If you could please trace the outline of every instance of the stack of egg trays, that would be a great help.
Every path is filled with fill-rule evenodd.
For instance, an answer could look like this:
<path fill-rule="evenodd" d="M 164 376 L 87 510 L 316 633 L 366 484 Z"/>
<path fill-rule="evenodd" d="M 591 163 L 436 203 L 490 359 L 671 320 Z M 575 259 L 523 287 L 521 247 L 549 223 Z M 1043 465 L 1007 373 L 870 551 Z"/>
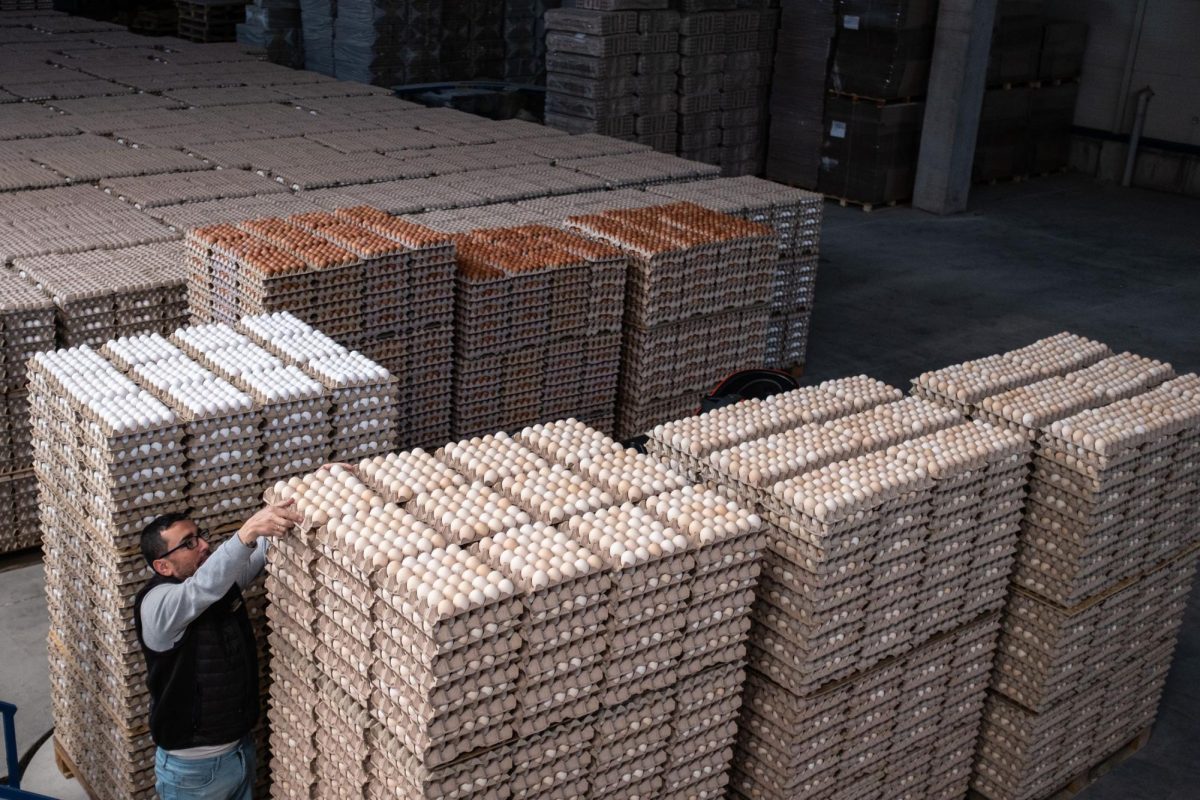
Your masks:
<path fill-rule="evenodd" d="M 1033 479 L 1035 491 L 1027 506 L 1021 561 L 1049 565 L 1075 562 L 1077 568 L 1117 558 L 1112 548 L 1146 549 L 1148 564 L 1156 563 L 1180 545 L 1178 536 L 1188 512 L 1186 474 L 1193 469 L 1194 455 L 1184 442 L 1194 438 L 1180 432 L 1181 441 L 1172 459 L 1172 476 L 1183 481 L 1183 489 L 1172 488 L 1170 479 L 1160 495 L 1163 503 L 1143 513 L 1118 519 L 1114 514 L 1106 514 L 1108 535 L 1102 529 L 1081 537 L 1070 534 L 1081 525 L 1079 519 L 1072 520 L 1055 504 L 1045 502 L 1063 495 L 1077 500 L 1089 497 L 1088 476 L 1071 477 L 1076 473 L 1046 448 L 1043 441 L 1053 423 L 1108 403 L 1133 397 L 1174 375 L 1169 365 L 1125 353 L 1107 358 L 1078 371 L 1046 379 L 982 399 L 975 416 L 1019 432 L 1035 442 Z M 1152 483 L 1146 483 L 1142 490 L 1151 490 Z"/>
<path fill-rule="evenodd" d="M 627 524 L 614 515 L 626 512 L 643 525 L 658 522 L 644 507 L 626 504 L 618 508 L 602 509 L 569 519 L 567 526 L 575 536 L 605 561 L 613 575 L 612 586 L 608 594 L 609 620 L 606 633 L 608 642 L 604 672 L 605 688 L 602 698 L 604 707 L 619 705 L 642 693 L 667 690 L 677 681 L 677 662 L 683 654 L 682 643 L 686 617 L 690 575 L 695 565 L 693 554 L 686 550 L 663 554 L 626 552 L 630 559 L 604 552 L 601 544 L 608 526 L 615 526 L 617 541 L 622 539 L 621 529 Z"/>
<path fill-rule="evenodd" d="M 0 508 L 6 509 L 13 524 L 0 534 L 0 553 L 15 552 L 35 547 L 40 543 L 41 535 L 39 530 L 37 478 L 30 469 L 0 480 Z"/>
<path fill-rule="evenodd" d="M 1192 547 L 1138 580 L 1127 582 L 1072 609 L 1059 606 L 1020 589 L 1014 590 L 996 658 L 995 682 L 986 707 L 972 788 L 991 800 L 1030 800 L 1052 794 L 1081 772 L 1108 758 L 1155 719 L 1196 569 L 1197 551 Z"/>
<path fill-rule="evenodd" d="M 517 679 L 523 604 L 512 594 L 442 617 L 395 582 L 381 581 L 376 587 L 372 614 L 383 636 L 375 637 L 383 662 L 404 668 L 389 682 L 378 681 L 371 698 L 371 710 L 377 720 L 425 767 L 444 766 L 463 756 L 484 748 L 495 748 L 511 739 L 515 732 L 517 697 L 511 692 Z M 455 573 L 468 570 L 467 562 L 476 557 L 456 545 L 415 556 L 418 563 L 443 563 L 444 556 L 453 560 Z"/>
<path fill-rule="evenodd" d="M 184 424 L 184 453 L 187 477 L 187 504 L 193 519 L 199 525 L 216 533 L 243 520 L 257 504 L 262 493 L 259 453 L 261 445 L 261 407 L 249 396 L 202 366 L 161 335 L 152 333 L 109 342 L 100 351 L 171 408 Z M 202 383 L 221 390 L 239 404 L 236 412 L 197 412 L 181 404 L 174 390 L 174 378 L 187 377 L 186 384 Z"/>
<path fill-rule="evenodd" d="M 230 224 L 223 223 L 189 230 L 184 244 L 187 249 L 187 302 L 195 319 L 201 323 L 232 323 L 245 311 L 253 310 L 253 276 L 249 276 L 251 287 L 245 300 L 239 285 L 241 266 L 238 249 L 252 242 L 252 236 Z"/>
<path fill-rule="evenodd" d="M 676 704 L 673 693 L 668 691 L 648 691 L 620 704 L 604 708 L 594 717 L 594 736 L 591 749 L 592 763 L 588 780 L 591 799 L 622 800 L 640 797 L 659 797 L 668 767 L 668 753 Z"/>
<path fill-rule="evenodd" d="M 281 479 L 314 471 L 324 464 L 330 450 L 329 399 L 324 387 L 294 365 L 286 364 L 229 326 L 214 324 L 178 330 L 171 340 L 191 357 L 256 400 L 262 409 L 260 464 L 262 480 L 268 484 Z M 245 370 L 248 356 L 271 366 L 255 371 Z M 284 376 L 298 389 L 294 393 L 280 380 Z M 202 332 L 216 343 L 202 342 L 196 336 Z"/>
<path fill-rule="evenodd" d="M 638 11 L 638 28 L 640 37 L 637 76 L 634 86 L 637 141 L 663 153 L 676 154 L 678 145 L 677 136 L 679 99 L 676 86 L 680 57 L 680 13 L 670 8 Z"/>
<path fill-rule="evenodd" d="M 410 263 L 407 248 L 398 242 L 378 235 L 347 219 L 326 211 L 291 216 L 288 220 L 333 243 L 356 256 L 362 264 L 353 275 L 345 275 L 339 270 L 316 272 L 316 290 L 320 296 L 349 297 L 360 302 L 359 342 L 368 356 L 382 363 L 386 368 L 403 367 L 405 354 L 402 347 L 395 358 L 381 360 L 375 356 L 387 349 L 409 325 L 407 318 L 408 307 L 404 302 L 405 276 Z M 359 285 L 343 286 L 342 281 L 359 279 Z M 330 336 L 339 337 L 338 331 L 329 330 Z"/>
<path fill-rule="evenodd" d="M 1197 475 L 1196 445 L 1200 424 L 1200 404 L 1166 386 L 1052 423 L 1040 437 L 1037 462 L 1030 483 L 1030 515 L 1035 536 L 1026 536 L 1014 578 L 1016 584 L 1063 605 L 1076 603 L 1121 580 L 1148 570 L 1168 552 L 1192 542 L 1191 531 L 1177 523 L 1191 511 Z"/>
<path fill-rule="evenodd" d="M 253 220 L 240 223 L 238 227 L 305 262 L 309 270 L 309 300 L 304 316 L 307 321 L 329 335 L 336 338 L 357 336 L 361 332 L 362 310 L 363 263 L 359 256 L 293 222 L 295 216 L 288 220 L 274 219 Z M 328 263 L 313 263 L 311 254 L 318 250 L 328 256 Z"/>
<path fill-rule="evenodd" d="M 321 556 L 316 546 L 316 532 L 303 526 L 293 536 L 274 542 L 267 551 L 267 576 L 265 582 L 269 603 L 266 611 L 271 675 L 266 718 L 271 732 L 271 773 L 275 791 L 286 797 L 309 791 L 318 776 L 316 737 L 319 726 L 317 715 L 318 698 L 325 697 L 328 681 L 313 657 L 318 648 L 317 627 L 318 622 L 316 564 Z M 263 498 L 269 503 L 279 500 L 269 488 Z"/>
<path fill-rule="evenodd" d="M 1063 332 L 1009 352 L 986 357 L 922 374 L 913 380 L 912 393 L 953 407 L 969 416 L 984 398 L 1046 378 L 1082 369 L 1112 355 L 1108 346 L 1074 334 Z"/>
<path fill-rule="evenodd" d="M 317 645 L 313 653 L 317 666 L 327 680 L 322 701 L 317 709 L 318 726 L 315 740 L 318 759 L 318 777 L 324 781 L 335 775 L 350 790 L 362 792 L 369 780 L 366 762 L 369 750 L 366 740 L 372 696 L 376 689 L 373 651 L 377 626 L 373 613 L 372 579 L 342 548 L 343 542 L 332 540 L 332 523 L 317 539 L 316 545 L 319 555 L 314 564 L 316 618 L 314 628 Z M 357 482 L 353 487 L 361 492 L 366 488 Z"/>
<path fill-rule="evenodd" d="M 48 353 L 31 361 L 32 416 L 39 459 L 37 465 L 43 526 L 47 533 L 47 602 L 54 628 L 50 635 L 52 699 L 64 746 L 89 783 L 106 787 L 106 797 L 148 797 L 153 795 L 153 744 L 144 723 L 149 701 L 144 689 L 144 663 L 128 624 L 135 595 L 146 579 L 145 565 L 136 546 L 141 527 L 158 514 L 177 509 L 183 502 L 183 474 L 170 454 L 182 451 L 182 427 L 174 421 L 157 430 L 115 431 L 89 408 L 93 397 L 84 377 L 100 370 L 124 384 L 130 397 L 139 394 L 136 386 L 90 349 L 78 348 L 71 352 L 87 359 L 87 367 L 62 371 L 70 366 L 61 353 Z"/>
<path fill-rule="evenodd" d="M 998 616 L 994 613 L 931 640 L 912 652 L 886 661 L 809 696 L 797 696 L 765 675 L 752 672 L 747 683 L 730 795 L 741 800 L 781 800 L 795 796 L 824 800 L 905 796 L 952 799 L 965 795 L 995 644 Z"/>
<path fill-rule="evenodd" d="M 392 450 L 394 446 L 397 403 L 397 383 L 388 372 L 289 314 L 279 314 L 245 317 L 238 325 L 238 329 L 256 343 L 287 361 L 299 365 L 308 375 L 321 383 L 329 394 L 330 408 L 326 413 L 330 428 L 330 458 L 334 460 L 356 460 L 365 456 Z"/>
<path fill-rule="evenodd" d="M 547 61 L 547 125 L 574 133 L 591 132 L 628 138 L 635 135 L 635 99 L 632 89 L 642 42 L 638 30 L 638 13 L 631 11 L 575 7 L 548 10 L 545 16 Z"/>
<path fill-rule="evenodd" d="M 15 260 L 14 264 L 22 275 L 53 296 L 58 312 L 58 329 L 63 343 L 69 346 L 102 344 L 110 339 L 152 331 L 166 333 L 186 323 L 188 314 L 183 247 L 177 242 L 67 254 L 53 254 Z"/>
<path fill-rule="evenodd" d="M 703 541 L 695 524 L 683 534 L 692 542 L 695 565 L 691 575 L 683 638 L 683 654 L 677 665 L 676 708 L 669 754 L 670 767 L 664 779 L 664 797 L 720 796 L 726 784 L 739 715 L 746 652 L 745 641 L 750 629 L 750 616 L 765 538 L 759 519 L 716 491 L 700 485 L 671 491 L 646 500 L 644 505 L 661 518 L 665 503 L 682 499 L 684 510 L 702 518 L 706 501 L 725 506 L 735 515 L 732 521 L 717 529 L 711 541 Z"/>
<path fill-rule="evenodd" d="M 482 559 L 512 579 L 522 592 L 525 606 L 522 629 L 521 674 L 516 691 L 518 698 L 517 734 L 522 737 L 530 737 L 560 723 L 585 718 L 599 709 L 599 695 L 603 677 L 602 665 L 607 642 L 604 635 L 609 612 L 608 597 L 609 575 L 596 567 L 583 574 L 542 587 L 501 563 L 501 552 L 511 550 L 529 560 L 530 549 L 563 537 L 560 531 L 542 522 L 536 522 L 482 540 L 477 546 Z M 572 541 L 567 542 L 574 547 L 573 559 L 590 559 L 593 553 Z"/>
<path fill-rule="evenodd" d="M 239 239 L 213 248 L 214 308 L 222 309 L 221 301 L 227 297 L 223 312 L 216 312 L 221 320 L 230 321 L 246 314 L 259 314 L 285 311 L 295 313 L 307 319 L 313 318 L 314 277 L 309 267 L 302 259 L 250 234 L 246 234 Z M 287 266 L 276 273 L 264 274 L 256 262 L 257 258 L 269 253 Z"/>
<path fill-rule="evenodd" d="M 865 375 L 838 379 L 776 395 L 764 401 L 749 400 L 694 416 L 690 416 L 658 425 L 649 432 L 647 450 L 693 480 L 708 479 L 709 459 L 715 452 L 805 424 L 824 422 L 885 403 L 893 403 L 904 397 L 899 390 Z"/>
<path fill-rule="evenodd" d="M 764 637 L 754 639 L 763 663 L 778 672 L 790 660 L 790 687 L 803 693 L 908 649 L 942 631 L 954 628 L 1003 603 L 1003 569 L 991 569 L 992 563 L 1011 559 L 1021 508 L 1022 481 L 1028 460 L 1028 447 L 1022 438 L 981 423 L 967 423 L 935 431 L 891 448 L 826 466 L 811 474 L 776 484 L 760 502 L 777 533 L 769 549 L 764 578 L 763 613 Z M 825 505 L 833 496 L 799 497 L 805 483 L 841 471 L 851 471 L 863 485 L 887 487 L 881 497 L 866 489 L 862 503 L 839 500 L 835 511 Z M 920 469 L 913 474 L 895 473 L 896 458 L 911 457 Z M 967 586 L 990 575 L 980 598 L 968 598 Z M 945 457 L 955 445 L 972 450 L 970 456 Z M 805 644 L 789 653 L 783 641 L 795 636 Z M 814 515 L 806 509 L 815 500 Z M 945 513 L 932 518 L 935 508 Z"/>
<path fill-rule="evenodd" d="M 32 464 L 28 443 L 28 421 L 21 413 L 26 402 L 26 364 L 35 353 L 53 349 L 55 342 L 55 307 L 52 300 L 36 288 L 10 272 L 5 272 L 0 278 L 0 376 L 3 380 L 4 398 L 7 406 L 0 430 L 0 475 L 28 469 Z"/>
<path fill-rule="evenodd" d="M 438 446 L 451 438 L 451 377 L 453 368 L 454 308 L 456 263 L 454 243 L 449 236 L 391 216 L 377 209 L 360 206 L 336 210 L 337 215 L 361 225 L 379 235 L 399 242 L 410 250 L 404 285 L 408 326 L 405 332 L 408 367 L 398 375 L 403 384 L 398 387 L 406 412 L 398 437 L 415 446 Z"/>
<path fill-rule="evenodd" d="M 593 762 L 593 749 L 596 733 L 594 718 L 564 722 L 550 727 L 538 734 L 522 737 L 511 745 L 511 771 L 508 777 L 508 789 L 512 800 L 534 800 L 538 798 L 554 798 L 564 800 L 586 800 L 590 788 L 589 779 Z"/>

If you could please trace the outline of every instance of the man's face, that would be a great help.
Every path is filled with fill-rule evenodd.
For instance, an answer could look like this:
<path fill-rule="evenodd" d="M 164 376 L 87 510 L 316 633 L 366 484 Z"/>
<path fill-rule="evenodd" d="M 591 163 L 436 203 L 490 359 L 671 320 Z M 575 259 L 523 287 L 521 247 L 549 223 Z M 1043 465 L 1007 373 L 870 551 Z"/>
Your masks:
<path fill-rule="evenodd" d="M 189 578 L 207 559 L 212 551 L 207 541 L 200 537 L 198 528 L 190 519 L 174 523 L 163 532 L 162 536 L 168 555 L 155 560 L 154 567 L 160 574 L 182 580 Z"/>

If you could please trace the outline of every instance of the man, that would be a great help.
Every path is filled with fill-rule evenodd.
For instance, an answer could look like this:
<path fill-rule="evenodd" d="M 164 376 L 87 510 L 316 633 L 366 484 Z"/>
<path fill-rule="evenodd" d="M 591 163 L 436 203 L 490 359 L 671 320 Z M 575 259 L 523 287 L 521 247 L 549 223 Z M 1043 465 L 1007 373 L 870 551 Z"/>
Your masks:
<path fill-rule="evenodd" d="M 258 540 L 281 537 L 304 519 L 289 504 L 266 507 L 255 514 L 226 542 L 214 551 L 206 540 L 207 534 L 183 514 L 164 514 L 147 525 L 141 533 L 140 550 L 155 574 L 136 597 L 134 611 L 136 631 L 147 665 L 150 695 L 150 730 L 156 745 L 156 790 L 162 799 L 250 800 L 255 774 L 255 750 L 248 736 L 259 717 L 258 668 L 255 641 L 241 592 L 263 572 L 267 543 Z"/>

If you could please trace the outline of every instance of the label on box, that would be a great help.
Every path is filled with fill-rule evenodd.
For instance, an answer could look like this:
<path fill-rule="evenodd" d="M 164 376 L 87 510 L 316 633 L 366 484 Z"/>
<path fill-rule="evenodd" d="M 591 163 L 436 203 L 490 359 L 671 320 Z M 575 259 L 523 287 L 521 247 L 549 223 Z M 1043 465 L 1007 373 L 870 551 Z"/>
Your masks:
<path fill-rule="evenodd" d="M 846 132 L 846 125 L 844 122 L 836 121 L 832 121 L 830 128 L 830 135 L 835 138 L 845 138 Z"/>
<path fill-rule="evenodd" d="M 856 15 L 845 15 L 843 19 L 844 28 L 852 30 L 858 30 L 860 26 L 860 17 Z"/>

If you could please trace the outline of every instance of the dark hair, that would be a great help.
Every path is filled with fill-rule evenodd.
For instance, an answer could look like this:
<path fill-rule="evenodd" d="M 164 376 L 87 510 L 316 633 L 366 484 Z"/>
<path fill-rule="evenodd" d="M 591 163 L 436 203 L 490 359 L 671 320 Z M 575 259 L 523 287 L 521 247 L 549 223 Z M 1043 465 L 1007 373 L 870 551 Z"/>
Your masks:
<path fill-rule="evenodd" d="M 140 546 L 141 552 L 147 564 L 152 566 L 154 561 L 161 557 L 168 549 L 162 535 L 168 528 L 177 523 L 189 519 L 189 514 L 178 512 L 173 512 L 158 516 L 144 527 L 140 536 Z"/>

